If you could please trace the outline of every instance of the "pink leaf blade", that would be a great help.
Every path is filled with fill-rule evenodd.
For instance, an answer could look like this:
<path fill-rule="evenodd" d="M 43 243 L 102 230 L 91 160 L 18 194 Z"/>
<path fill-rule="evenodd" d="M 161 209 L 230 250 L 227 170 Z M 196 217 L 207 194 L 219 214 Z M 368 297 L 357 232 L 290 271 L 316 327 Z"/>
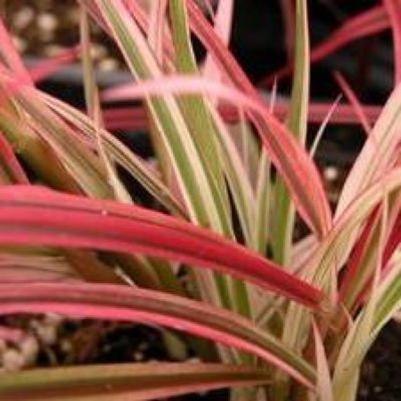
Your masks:
<path fill-rule="evenodd" d="M 327 233 L 331 225 L 331 214 L 327 199 L 317 170 L 310 157 L 292 136 L 288 132 L 285 127 L 274 118 L 263 103 L 254 98 L 224 84 L 202 78 L 181 76 L 172 76 L 141 82 L 135 85 L 128 85 L 123 87 L 111 89 L 105 92 L 103 98 L 110 100 L 140 99 L 146 96 L 163 95 L 167 93 L 198 93 L 199 91 L 216 96 L 228 102 L 232 102 L 248 110 L 251 119 L 259 131 L 261 138 L 273 162 L 282 174 L 284 180 L 291 190 L 299 212 L 311 228 L 320 235 Z"/>
<path fill-rule="evenodd" d="M 131 107 L 123 106 L 115 106 L 113 107 L 105 108 L 103 112 L 106 126 L 108 130 L 113 131 L 136 130 L 146 130 L 149 123 L 146 111 L 140 106 Z M 330 118 L 329 122 L 331 125 L 336 124 L 350 124 L 355 125 L 361 123 L 355 115 L 354 109 L 349 104 L 338 104 Z M 330 103 L 312 102 L 309 108 L 308 123 L 321 124 L 324 120 L 332 106 Z M 222 116 L 227 123 L 234 123 L 239 121 L 239 114 L 234 107 L 227 104 L 219 106 L 219 110 Z M 383 107 L 375 105 L 367 105 L 363 104 L 362 107 L 369 124 L 374 124 Z M 274 115 L 282 121 L 284 121 L 288 112 L 288 102 L 284 100 L 276 101 Z"/>
<path fill-rule="evenodd" d="M 334 77 L 342 91 L 345 95 L 354 111 L 356 116 L 364 130 L 367 135 L 369 135 L 372 129 L 369 122 L 364 110 L 363 106 L 359 100 L 357 96 L 349 84 L 344 77 L 339 71 L 334 72 Z"/>
<path fill-rule="evenodd" d="M 232 388 L 265 384 L 269 377 L 265 370 L 241 366 L 205 363 L 181 363 L 153 362 L 151 363 L 133 363 L 62 367 L 42 368 L 1 375 L 0 380 L 0 390 L 3 396 L 7 396 L 8 401 L 26 400 L 35 401 L 56 401 L 62 399 L 66 401 L 89 401 L 95 399 L 101 401 L 120 401 L 133 400 L 137 401 L 170 397 L 195 392 L 199 392 L 228 387 Z M 42 377 L 47 377 L 45 382 Z"/>
<path fill-rule="evenodd" d="M 330 35 L 326 40 L 314 47 L 311 51 L 310 60 L 312 64 L 320 61 L 343 47 L 356 40 L 382 32 L 390 27 L 390 23 L 386 11 L 383 6 L 379 5 L 361 13 L 356 16 L 346 20 L 344 24 Z M 289 64 L 269 76 L 260 82 L 261 86 L 269 87 L 275 79 L 280 80 L 291 74 L 293 67 Z"/>
<path fill-rule="evenodd" d="M 42 81 L 50 76 L 56 72 L 67 66 L 77 59 L 79 55 L 80 51 L 80 46 L 78 45 L 73 47 L 65 49 L 55 56 L 45 60 L 41 60 L 35 65 L 30 68 L 29 71 L 31 78 L 35 83 Z"/>
<path fill-rule="evenodd" d="M 0 284 L 0 314 L 25 313 L 32 314 L 50 312 L 62 314 L 75 318 L 86 318 L 138 322 L 153 325 L 159 325 L 198 336 L 254 354 L 269 364 L 273 364 L 283 370 L 308 387 L 313 387 L 314 371 L 309 364 L 305 363 L 302 358 L 297 357 L 287 348 L 273 337 L 260 330 L 248 320 L 234 313 L 199 302 L 159 292 L 128 287 L 119 285 L 85 284 L 58 284 L 39 283 L 27 285 L 19 284 Z"/>
<path fill-rule="evenodd" d="M 256 284 L 277 292 L 314 308 L 319 308 L 323 298 L 322 291 L 284 271 L 280 267 L 239 245 L 207 230 L 172 217 L 131 205 L 126 205 L 115 202 L 89 199 L 76 196 L 63 194 L 37 187 L 0 187 L 0 243 L 18 245 L 29 244 L 102 249 L 113 251 L 131 253 L 142 253 L 210 268 L 214 270 L 231 274 L 238 278 L 250 280 Z"/>
<path fill-rule="evenodd" d="M 394 51 L 394 86 L 401 82 L 401 0 L 383 0 L 384 7 L 387 12 L 392 30 Z"/>
<path fill-rule="evenodd" d="M 32 82 L 31 78 L 28 71 L 24 65 L 21 58 L 18 53 L 15 47 L 11 37 L 4 23 L 2 18 L 0 16 L 0 41 L 1 45 L 0 50 L 0 59 L 4 61 L 7 65 L 9 69 L 14 71 L 15 76 L 25 84 L 31 84 Z"/>

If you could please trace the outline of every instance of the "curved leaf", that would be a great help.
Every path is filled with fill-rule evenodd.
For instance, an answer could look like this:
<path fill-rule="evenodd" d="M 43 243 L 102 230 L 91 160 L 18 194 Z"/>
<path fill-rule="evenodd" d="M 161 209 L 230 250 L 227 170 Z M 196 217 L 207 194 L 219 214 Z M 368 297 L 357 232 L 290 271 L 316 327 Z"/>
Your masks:
<path fill-rule="evenodd" d="M 361 152 L 360 153 L 349 174 L 343 187 L 336 210 L 336 216 L 339 216 L 347 207 L 354 198 L 370 184 L 381 176 L 392 161 L 394 152 L 401 138 L 401 84 L 399 84 L 393 92 L 386 104 L 371 133 L 368 137 Z"/>
<path fill-rule="evenodd" d="M 100 133 L 104 142 L 104 146 L 116 162 L 121 166 L 143 185 L 145 189 L 170 211 L 174 214 L 185 216 L 186 214 L 184 208 L 158 176 L 139 156 L 129 150 L 122 142 L 117 139 L 106 130 L 100 129 Z M 88 143 L 89 146 L 93 147 L 95 143 L 96 131 L 93 121 L 79 110 L 68 104 L 54 97 L 43 92 L 37 91 L 37 93 L 50 108 L 64 119 L 77 128 L 78 133 L 82 135 L 82 140 Z M 103 113 L 106 118 L 108 117 Z"/>
<path fill-rule="evenodd" d="M 355 16 L 348 19 L 324 41 L 313 48 L 311 52 L 311 63 L 317 62 L 321 60 L 350 43 L 356 40 L 384 31 L 390 27 L 390 23 L 386 11 L 382 5 L 377 5 Z M 270 75 L 259 84 L 265 86 L 269 86 L 275 79 L 279 80 L 289 75 L 292 71 L 292 65 L 287 65 Z"/>
<path fill-rule="evenodd" d="M 123 100 L 153 95 L 153 96 L 170 93 L 179 93 L 183 94 L 194 93 L 201 91 L 239 105 L 250 112 L 250 117 L 258 129 L 263 141 L 268 149 L 267 153 L 274 159 L 275 165 L 283 170 L 283 179 L 292 190 L 292 196 L 301 215 L 314 231 L 320 234 L 326 233 L 331 224 L 330 210 L 315 166 L 309 156 L 302 148 L 293 137 L 289 135 L 284 126 L 274 119 L 264 104 L 247 94 L 221 83 L 197 77 L 187 77 L 178 75 L 143 81 L 135 85 L 125 85 L 119 88 L 114 88 L 104 92 L 104 98 L 110 100 Z M 266 130 L 271 130 L 280 135 L 267 135 Z"/>
<path fill-rule="evenodd" d="M 389 20 L 393 35 L 394 59 L 394 85 L 395 85 L 401 82 L 401 2 L 398 0 L 383 0 L 383 4 L 388 15 Z"/>
<path fill-rule="evenodd" d="M 255 125 L 270 158 L 277 168 L 291 193 L 297 209 L 308 224 L 319 236 L 325 235 L 331 226 L 331 213 L 327 198 L 324 191 L 322 182 L 316 168 L 309 156 L 296 141 L 291 134 L 269 111 L 263 104 L 261 97 L 256 89 L 251 83 L 234 58 L 197 6 L 193 0 L 188 0 L 187 5 L 191 28 L 206 48 L 214 57 L 224 71 L 227 79 L 240 89 L 265 112 L 256 116 L 253 110 L 248 115 Z"/>
<path fill-rule="evenodd" d="M 116 106 L 111 108 L 105 108 L 103 112 L 106 128 L 111 131 L 132 130 L 140 131 L 147 128 L 149 122 L 144 108 L 140 106 L 133 107 L 121 106 Z M 327 115 L 332 113 L 330 120 L 330 124 L 360 124 L 359 120 L 355 115 L 353 108 L 347 104 L 338 104 L 333 112 L 331 112 L 332 107 L 332 103 L 310 102 L 309 107 L 308 122 L 316 124 L 320 124 L 325 121 Z M 236 111 L 236 107 L 225 105 L 219 107 L 219 111 L 225 121 L 229 123 L 238 122 L 240 116 Z M 361 105 L 369 123 L 371 124 L 375 122 L 381 110 L 381 106 L 371 105 Z M 288 113 L 289 105 L 287 101 L 281 99 L 275 103 L 274 115 L 281 120 L 285 119 Z"/>
<path fill-rule="evenodd" d="M 307 2 L 304 0 L 297 0 L 295 3 L 295 33 L 296 37 L 294 61 L 295 65 L 289 113 L 287 126 L 299 143 L 304 147 L 307 133 L 307 119 L 309 103 L 310 70 L 309 63 L 309 40 L 308 13 Z M 282 179 L 278 179 L 276 184 L 275 195 L 276 212 L 273 221 L 273 229 L 276 234 L 274 238 L 272 251 L 274 256 L 274 260 L 282 264 L 288 264 L 292 252 L 293 236 L 295 224 L 295 207 L 290 194 Z"/>
<path fill-rule="evenodd" d="M 0 188 L 0 244 L 42 244 L 73 247 L 92 248 L 131 253 L 143 253 L 206 267 L 231 274 L 236 277 L 249 280 L 259 285 L 315 308 L 319 307 L 323 295 L 319 290 L 283 271 L 280 267 L 245 248 L 210 231 L 172 217 L 136 206 L 121 204 L 113 201 L 97 200 L 59 193 L 39 187 L 25 186 L 5 186 Z"/>
<path fill-rule="evenodd" d="M 268 379 L 267 372 L 260 369 L 218 364 L 188 363 L 154 363 L 116 364 L 43 369 L 38 369 L 9 374 L 0 374 L 0 393 L 10 401 L 26 400 L 35 401 L 86 401 L 95 400 L 102 401 L 147 400 L 227 387 L 251 386 L 266 383 Z"/>
<path fill-rule="evenodd" d="M 229 311 L 211 306 L 204 303 L 155 291 L 138 289 L 120 285 L 35 283 L 37 284 L 0 284 L 0 314 L 53 312 L 77 318 L 89 318 L 137 322 L 164 326 L 208 339 L 256 355 L 264 361 L 274 365 L 285 371 L 297 380 L 307 386 L 312 387 L 315 379 L 314 369 L 310 365 L 271 335 L 259 329 L 249 320 Z"/>

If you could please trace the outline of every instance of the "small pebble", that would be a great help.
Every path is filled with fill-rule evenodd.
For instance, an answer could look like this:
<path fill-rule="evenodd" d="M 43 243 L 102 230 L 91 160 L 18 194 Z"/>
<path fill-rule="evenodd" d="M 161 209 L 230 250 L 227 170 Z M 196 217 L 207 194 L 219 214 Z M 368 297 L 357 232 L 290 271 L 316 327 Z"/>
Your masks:
<path fill-rule="evenodd" d="M 37 16 L 37 24 L 41 30 L 46 31 L 53 31 L 57 28 L 58 24 L 58 21 L 55 15 L 50 13 L 42 13 Z"/>
<path fill-rule="evenodd" d="M 18 11 L 17 11 L 13 17 L 13 26 L 18 29 L 23 29 L 27 27 L 32 21 L 35 15 L 34 10 L 30 7 L 23 7 Z"/>
<path fill-rule="evenodd" d="M 26 362 L 24 357 L 21 353 L 14 349 L 9 348 L 2 355 L 1 359 L 3 367 L 6 371 L 13 372 L 21 370 L 25 365 Z"/>
<path fill-rule="evenodd" d="M 70 340 L 62 340 L 61 344 L 60 345 L 62 351 L 67 354 L 73 350 L 73 346 Z"/>
<path fill-rule="evenodd" d="M 27 48 L 28 46 L 27 41 L 17 36 L 13 36 L 12 38 L 14 45 L 19 52 L 24 52 Z"/>
<path fill-rule="evenodd" d="M 20 352 L 24 358 L 25 360 L 25 364 L 28 365 L 32 365 L 35 361 L 39 352 L 39 346 L 38 342 L 35 337 L 31 336 L 27 336 L 19 345 Z"/>
<path fill-rule="evenodd" d="M 100 70 L 105 71 L 113 71 L 117 69 L 118 67 L 118 62 L 114 59 L 110 58 L 106 58 L 100 61 L 98 66 Z"/>
<path fill-rule="evenodd" d="M 40 340 L 42 342 L 46 345 L 53 345 L 57 340 L 57 329 L 58 328 L 53 325 L 46 325 L 43 321 L 33 320 L 30 324 L 33 329 L 34 329 L 36 334 Z"/>
<path fill-rule="evenodd" d="M 382 392 L 382 387 L 380 386 L 375 386 L 373 389 L 373 390 L 375 393 L 379 393 Z"/>
<path fill-rule="evenodd" d="M 333 166 L 329 166 L 324 169 L 324 177 L 329 181 L 334 181 L 338 178 L 339 174 L 339 172 L 337 168 Z"/>
<path fill-rule="evenodd" d="M 48 44 L 44 49 L 44 54 L 49 57 L 55 56 L 59 54 L 64 48 L 58 45 L 52 45 Z"/>
<path fill-rule="evenodd" d="M 144 358 L 144 356 L 142 352 L 135 352 L 134 351 L 133 356 L 134 361 L 142 361 Z"/>
<path fill-rule="evenodd" d="M 91 57 L 96 60 L 101 59 L 107 55 L 107 50 L 105 46 L 98 44 L 94 43 L 91 45 L 90 54 L 91 52 Z"/>
<path fill-rule="evenodd" d="M 40 339 L 44 344 L 49 345 L 54 345 L 57 340 L 57 329 L 53 326 L 40 326 L 37 330 L 37 334 Z"/>

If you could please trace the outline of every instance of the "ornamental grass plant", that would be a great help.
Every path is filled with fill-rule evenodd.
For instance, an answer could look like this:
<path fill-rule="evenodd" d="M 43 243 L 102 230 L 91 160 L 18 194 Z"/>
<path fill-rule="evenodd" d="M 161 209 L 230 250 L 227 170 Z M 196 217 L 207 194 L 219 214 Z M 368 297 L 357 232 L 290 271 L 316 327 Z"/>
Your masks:
<path fill-rule="evenodd" d="M 307 0 L 280 1 L 289 21 L 287 47 L 293 50 L 293 62 L 257 86 L 248 79 L 228 48 L 233 18 L 233 0 L 207 1 L 183 0 L 80 0 L 80 60 L 83 72 L 86 108 L 81 110 L 39 89 L 36 83 L 71 61 L 68 52 L 28 69 L 13 44 L 5 19 L 0 24 L 0 315 L 57 313 L 68 319 L 94 319 L 147 324 L 161 329 L 171 354 L 190 346 L 199 361 L 130 363 L 28 369 L 0 374 L 0 400 L 109 401 L 161 399 L 182 394 L 229 387 L 231 400 L 290 401 L 356 401 L 361 365 L 372 343 L 401 306 L 401 262 L 398 246 L 401 239 L 401 85 L 401 2 L 388 0 L 346 21 L 323 42 L 310 49 Z M 346 101 L 318 104 L 309 99 L 310 66 L 354 40 L 386 30 L 391 28 L 394 41 L 394 88 L 385 105 L 374 108 L 365 107 L 342 75 L 335 75 Z M 349 172 L 335 204 L 330 204 L 314 155 L 327 124 L 344 121 L 362 125 L 366 132 L 363 146 Z M 117 46 L 133 79 L 130 83 L 100 90 L 97 85 L 91 53 L 91 29 L 97 24 Z M 120 137 L 123 129 L 145 131 L 153 145 L 154 161 L 145 159 L 126 146 Z M 292 73 L 292 90 L 289 100 L 276 97 L 278 80 Z M 305 143 L 310 120 L 321 124 L 312 147 Z M 205 57 L 195 57 L 193 38 L 203 46 Z M 0 337 L 12 341 L 13 329 L 1 326 Z M 152 201 L 141 202 L 142 191 L 151 196 Z M 133 182 L 141 184 L 141 191 L 133 191 Z M 269 97 L 262 95 L 262 86 L 269 88 Z M 305 234 L 293 235 L 301 225 Z"/>

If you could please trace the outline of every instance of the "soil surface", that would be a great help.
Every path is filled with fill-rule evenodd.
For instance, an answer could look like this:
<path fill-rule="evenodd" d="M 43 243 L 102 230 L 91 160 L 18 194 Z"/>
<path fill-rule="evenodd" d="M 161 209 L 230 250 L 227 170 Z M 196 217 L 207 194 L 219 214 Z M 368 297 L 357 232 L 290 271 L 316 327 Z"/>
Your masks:
<path fill-rule="evenodd" d="M 370 351 L 362 369 L 362 378 L 359 393 L 359 401 L 401 401 L 401 325 L 395 322 L 390 322 L 382 331 L 380 335 Z"/>

